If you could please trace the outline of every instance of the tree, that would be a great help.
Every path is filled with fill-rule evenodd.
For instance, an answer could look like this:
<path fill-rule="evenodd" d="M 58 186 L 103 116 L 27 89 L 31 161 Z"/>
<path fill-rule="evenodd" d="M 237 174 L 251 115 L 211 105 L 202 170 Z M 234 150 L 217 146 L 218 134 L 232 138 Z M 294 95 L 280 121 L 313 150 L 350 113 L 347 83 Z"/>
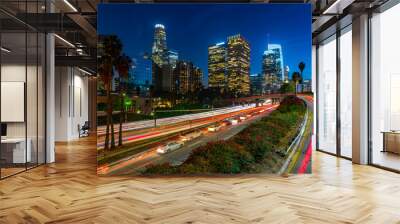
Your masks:
<path fill-rule="evenodd" d="M 286 83 L 282 84 L 280 88 L 280 92 L 283 94 L 287 93 L 291 93 L 295 92 L 295 87 L 293 83 Z"/>
<path fill-rule="evenodd" d="M 106 125 L 106 134 L 105 138 L 104 149 L 105 151 L 109 149 L 109 140 L 110 124 L 111 122 L 109 114 L 110 103 L 109 101 L 111 93 L 111 89 L 112 71 L 111 73 L 112 68 L 112 64 L 110 56 L 106 55 L 104 55 L 100 57 L 98 64 L 98 73 L 100 81 L 103 83 L 107 98 L 107 105 L 106 110 L 107 114 Z"/>
<path fill-rule="evenodd" d="M 305 68 L 305 63 L 304 62 L 300 62 L 298 66 L 300 71 L 300 76 L 303 77 L 303 72 Z"/>
<path fill-rule="evenodd" d="M 292 79 L 295 84 L 295 94 L 297 94 L 297 86 L 299 82 L 300 82 L 302 78 L 301 79 L 301 74 L 298 72 L 293 72 L 292 77 Z"/>
<path fill-rule="evenodd" d="M 122 44 L 119 38 L 115 35 L 110 35 L 103 38 L 103 52 L 104 56 L 108 58 L 107 62 L 111 64 L 110 75 L 111 77 L 109 81 L 109 88 L 107 96 L 108 107 L 107 114 L 107 118 L 108 116 L 107 122 L 111 127 L 111 149 L 115 149 L 115 144 L 114 123 L 112 114 L 113 112 L 113 104 L 111 96 L 111 81 L 114 76 L 114 71 L 113 67 L 115 66 L 118 59 L 121 54 L 122 46 Z M 106 138 L 108 138 L 107 135 Z"/>
<path fill-rule="evenodd" d="M 119 76 L 119 90 L 120 106 L 120 110 L 119 119 L 120 117 L 119 123 L 118 146 L 122 146 L 122 125 L 124 120 L 125 108 L 124 101 L 124 97 L 126 93 L 126 88 L 127 80 L 129 77 L 129 70 L 132 64 L 132 61 L 130 57 L 124 54 L 121 54 L 115 62 L 115 67 L 118 72 Z"/>

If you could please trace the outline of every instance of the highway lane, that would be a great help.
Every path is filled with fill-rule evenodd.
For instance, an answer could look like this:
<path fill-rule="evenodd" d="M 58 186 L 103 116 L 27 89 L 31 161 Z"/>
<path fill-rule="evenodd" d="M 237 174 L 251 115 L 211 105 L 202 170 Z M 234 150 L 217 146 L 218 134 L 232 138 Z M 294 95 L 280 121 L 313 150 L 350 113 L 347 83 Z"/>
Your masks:
<path fill-rule="evenodd" d="M 298 162 L 296 169 L 297 171 L 297 174 L 302 174 L 306 173 L 311 174 L 312 170 L 311 169 L 312 148 L 312 141 L 310 138 L 306 151 L 303 152 L 303 158 L 299 160 L 299 164 Z"/>
<path fill-rule="evenodd" d="M 259 107 L 255 107 L 255 105 L 235 107 L 236 108 L 228 108 L 220 110 L 215 113 L 208 113 L 196 114 L 196 116 L 192 115 L 190 119 L 184 119 L 181 117 L 187 118 L 187 115 L 179 116 L 178 115 L 179 119 L 172 118 L 168 118 L 168 120 L 163 122 L 169 124 L 167 125 L 159 126 L 155 128 L 153 127 L 144 129 L 142 128 L 134 128 L 132 127 L 128 130 L 123 131 L 123 140 L 124 144 L 131 143 L 142 140 L 158 137 L 164 136 L 170 134 L 187 130 L 192 129 L 216 122 L 242 113 L 250 112 L 256 110 L 266 109 L 272 106 L 271 104 L 268 105 Z M 97 148 L 100 149 L 104 146 L 104 141 L 105 135 L 101 136 L 98 136 L 97 144 Z M 116 144 L 118 144 L 118 138 L 116 134 L 115 137 Z M 131 122 L 130 125 L 138 122 Z"/>
<path fill-rule="evenodd" d="M 189 156 L 192 150 L 210 141 L 225 140 L 237 134 L 251 123 L 267 115 L 278 107 L 278 105 L 268 106 L 267 109 L 260 108 L 257 110 L 265 110 L 260 114 L 252 117 L 236 125 L 223 126 L 222 129 L 217 132 L 206 132 L 200 137 L 185 143 L 183 147 L 177 150 L 163 154 L 158 154 L 155 147 L 146 151 L 118 161 L 111 164 L 107 164 L 99 167 L 97 171 L 101 174 L 114 175 L 125 175 L 138 174 L 139 170 L 150 164 L 156 164 L 168 162 L 175 164 L 180 164 Z"/>
<path fill-rule="evenodd" d="M 251 108 L 255 108 L 256 106 L 254 103 L 249 105 L 228 107 L 224 108 L 220 108 L 210 111 L 191 114 L 176 116 L 173 117 L 156 119 L 155 123 L 154 119 L 150 120 L 137 121 L 133 122 L 125 123 L 122 125 L 122 129 L 124 132 L 127 131 L 150 128 L 154 127 L 156 122 L 156 126 L 163 126 L 181 122 L 186 121 L 197 120 L 203 118 L 211 117 L 234 112 Z M 105 135 L 106 131 L 106 126 L 98 126 L 97 129 L 97 135 L 100 136 Z M 119 130 L 118 124 L 114 124 L 114 130 L 117 134 Z"/>
<path fill-rule="evenodd" d="M 254 116 L 242 122 L 237 125 L 233 125 L 225 126 L 219 131 L 215 133 L 206 133 L 203 137 L 191 142 L 183 147 L 179 150 L 173 151 L 164 155 L 158 157 L 158 160 L 151 161 L 154 163 L 163 163 L 168 162 L 174 165 L 178 165 L 184 162 L 190 154 L 192 150 L 196 148 L 209 142 L 217 141 L 222 140 L 226 140 L 234 136 L 250 125 L 252 123 L 261 119 L 261 118 L 266 116 L 276 108 L 271 108 L 266 111 L 258 116 Z"/>
<path fill-rule="evenodd" d="M 302 174 L 307 173 L 311 173 L 311 166 L 312 160 L 311 162 L 312 152 L 312 134 L 310 133 L 308 137 L 304 140 L 304 144 L 303 148 L 297 150 L 301 150 L 301 153 L 300 153 L 298 158 L 294 165 L 292 172 L 293 173 Z M 309 110 L 309 111 L 313 111 L 313 97 L 308 95 L 300 95 L 299 97 L 303 99 L 306 103 Z M 313 119 L 312 114 L 310 119 Z M 312 127 L 312 122 L 311 124 L 311 129 Z M 307 130 L 310 131 L 312 130 Z"/>

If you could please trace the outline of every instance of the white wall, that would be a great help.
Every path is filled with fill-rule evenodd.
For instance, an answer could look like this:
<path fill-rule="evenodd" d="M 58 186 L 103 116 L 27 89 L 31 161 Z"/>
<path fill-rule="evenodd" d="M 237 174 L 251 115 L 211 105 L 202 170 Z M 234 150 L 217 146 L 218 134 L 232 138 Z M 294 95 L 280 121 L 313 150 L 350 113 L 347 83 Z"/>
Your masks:
<path fill-rule="evenodd" d="M 22 64 L 14 63 L 4 63 L 1 67 L 1 82 L 24 82 L 26 85 L 26 109 L 25 104 L 22 108 L 22 114 L 26 110 L 27 120 L 20 122 L 7 122 L 7 138 L 25 138 L 25 134 L 29 140 L 32 158 L 32 162 L 44 163 L 44 146 L 45 148 L 44 137 L 45 132 L 44 127 L 45 123 L 44 118 L 44 84 L 42 68 L 40 67 Z M 1 108 L 2 111 L 8 113 L 14 113 L 8 108 Z M 35 160 L 39 158 L 39 162 Z M 21 94 L 24 94 L 23 89 Z M 2 96 L 3 98 L 8 96 Z"/>
<path fill-rule="evenodd" d="M 8 82 L 22 82 L 26 83 L 25 77 L 26 75 L 26 70 L 28 74 L 27 99 L 27 110 L 28 130 L 31 126 L 33 130 L 36 130 L 36 121 L 37 117 L 36 112 L 37 99 L 36 94 L 36 79 L 32 78 L 32 74 L 36 77 L 36 66 L 29 66 L 25 67 L 25 65 L 11 64 L 4 64 L 1 68 L 1 81 Z M 9 137 L 25 137 L 25 122 L 7 122 L 8 126 L 7 129 L 7 133 Z M 2 108 L 2 110 L 7 110 L 7 108 Z M 38 105 L 40 107 L 44 105 Z"/>
<path fill-rule="evenodd" d="M 81 76 L 84 74 L 75 69 L 74 72 L 74 79 L 73 86 L 74 84 L 73 92 L 74 96 L 72 96 L 74 100 L 73 104 L 74 108 L 72 108 L 72 118 L 71 122 L 72 130 L 72 134 L 73 138 L 75 138 L 79 137 L 79 133 L 77 128 L 78 124 L 83 125 L 88 119 L 88 78 L 85 76 Z"/>
<path fill-rule="evenodd" d="M 88 121 L 88 78 L 81 72 L 75 68 L 69 67 L 56 67 L 56 80 L 55 87 L 56 85 L 55 98 L 55 141 L 69 141 L 79 138 L 78 125 L 83 125 L 85 121 Z"/>
<path fill-rule="evenodd" d="M 24 65 L 12 64 L 1 65 L 1 81 L 12 81 L 25 82 L 25 76 L 26 72 L 25 70 L 26 68 L 24 63 Z M 25 123 L 23 122 L 8 122 L 7 125 L 7 137 L 25 137 Z M 7 108 L 1 108 L 1 110 L 7 110 Z"/>

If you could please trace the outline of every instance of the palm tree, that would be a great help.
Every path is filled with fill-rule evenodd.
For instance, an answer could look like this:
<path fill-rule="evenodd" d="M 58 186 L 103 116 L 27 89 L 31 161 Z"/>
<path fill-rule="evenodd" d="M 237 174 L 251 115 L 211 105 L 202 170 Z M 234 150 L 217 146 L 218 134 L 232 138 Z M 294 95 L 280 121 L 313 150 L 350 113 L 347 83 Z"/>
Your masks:
<path fill-rule="evenodd" d="M 112 64 L 111 59 L 108 55 L 103 55 L 99 60 L 98 64 L 99 64 L 98 68 L 98 72 L 99 78 L 101 82 L 104 86 L 105 91 L 106 89 L 107 103 L 107 111 L 106 109 L 107 115 L 106 135 L 105 138 L 104 151 L 108 150 L 109 148 L 109 133 L 110 123 L 109 108 L 109 104 L 108 100 L 112 97 L 110 97 L 111 93 L 111 86 L 112 74 L 111 69 L 112 71 Z"/>
<path fill-rule="evenodd" d="M 303 77 L 303 72 L 305 68 L 305 63 L 304 62 L 300 62 L 298 66 L 299 68 L 301 77 Z"/>
<path fill-rule="evenodd" d="M 113 76 L 114 78 L 114 71 L 113 66 L 115 66 L 118 59 L 121 53 L 122 48 L 122 44 L 118 37 L 115 35 L 110 35 L 105 37 L 103 41 L 103 45 L 104 49 L 103 50 L 104 55 L 110 58 L 110 60 L 112 67 L 110 73 L 111 73 L 110 86 L 110 93 L 111 91 L 111 81 Z M 112 113 L 113 113 L 113 102 L 110 94 L 107 95 L 108 108 L 107 113 L 108 113 L 108 117 L 111 127 L 111 149 L 115 149 L 115 142 L 114 125 Z"/>
<path fill-rule="evenodd" d="M 295 82 L 295 94 L 297 94 L 297 84 L 301 81 L 302 77 L 301 79 L 301 74 L 298 72 L 293 72 L 292 77 L 293 82 Z"/>
<path fill-rule="evenodd" d="M 122 124 L 124 120 L 123 115 L 124 117 L 125 111 L 124 100 L 124 96 L 126 92 L 126 80 L 128 79 L 129 75 L 129 70 L 132 64 L 132 61 L 130 57 L 124 54 L 123 53 L 116 61 L 115 65 L 119 75 L 119 87 L 120 107 L 120 116 L 119 131 L 118 146 L 122 146 Z"/>

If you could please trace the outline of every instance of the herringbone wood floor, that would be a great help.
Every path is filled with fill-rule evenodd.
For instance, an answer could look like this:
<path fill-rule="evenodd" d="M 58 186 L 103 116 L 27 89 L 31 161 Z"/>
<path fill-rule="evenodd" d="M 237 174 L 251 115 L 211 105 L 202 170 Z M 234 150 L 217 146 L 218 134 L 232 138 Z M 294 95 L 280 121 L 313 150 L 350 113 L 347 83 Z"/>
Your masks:
<path fill-rule="evenodd" d="M 353 165 L 348 161 L 317 152 L 313 156 L 313 175 L 294 175 L 287 178 L 267 175 L 228 177 L 139 178 L 125 177 L 96 177 L 94 139 L 87 139 L 80 142 L 57 145 L 57 163 L 40 167 L 22 174 L 0 181 L 0 223 L 171 223 L 375 223 L 400 223 L 400 175 L 381 170 L 373 167 Z"/>

